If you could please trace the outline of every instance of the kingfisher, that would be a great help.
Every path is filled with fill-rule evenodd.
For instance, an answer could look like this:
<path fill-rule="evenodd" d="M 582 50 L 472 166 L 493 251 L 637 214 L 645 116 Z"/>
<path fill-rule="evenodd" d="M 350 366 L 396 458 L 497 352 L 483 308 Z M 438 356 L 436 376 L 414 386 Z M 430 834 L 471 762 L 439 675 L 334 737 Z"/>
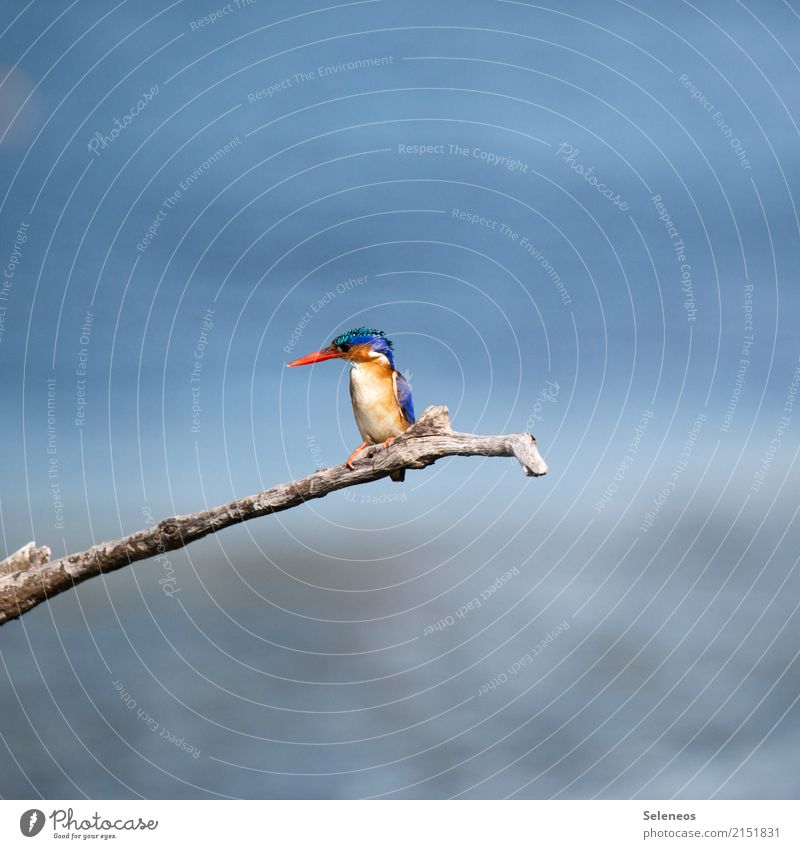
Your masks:
<path fill-rule="evenodd" d="M 356 457 L 369 446 L 382 443 L 386 448 L 415 421 L 410 384 L 395 367 L 392 342 L 386 337 L 384 332 L 373 328 L 359 327 L 337 336 L 328 347 L 294 360 L 287 365 L 291 367 L 311 364 L 334 358 L 344 359 L 350 363 L 350 393 L 355 419 L 363 441 L 347 458 L 346 465 L 353 470 Z M 393 481 L 402 482 L 405 477 L 405 470 L 401 469 L 389 475 Z"/>

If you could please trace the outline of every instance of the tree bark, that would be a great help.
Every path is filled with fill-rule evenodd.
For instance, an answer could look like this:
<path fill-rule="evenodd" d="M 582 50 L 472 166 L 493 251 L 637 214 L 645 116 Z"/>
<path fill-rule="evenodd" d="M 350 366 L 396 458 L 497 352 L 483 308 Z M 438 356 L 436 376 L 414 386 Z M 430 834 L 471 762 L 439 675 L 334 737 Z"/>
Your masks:
<path fill-rule="evenodd" d="M 289 509 L 342 488 L 375 481 L 401 469 L 421 469 L 446 456 L 515 456 L 528 476 L 541 476 L 547 472 L 547 466 L 538 451 L 535 438 L 530 433 L 488 436 L 454 432 L 451 428 L 447 407 L 428 407 L 417 422 L 387 448 L 373 446 L 360 455 L 353 470 L 344 465 L 320 469 L 310 475 L 222 505 L 190 514 L 164 519 L 153 526 L 121 539 L 99 543 L 86 550 L 51 561 L 49 548 L 29 543 L 0 563 L 0 624 L 16 618 L 39 604 L 87 579 L 184 546 L 207 535 L 250 519 Z"/>

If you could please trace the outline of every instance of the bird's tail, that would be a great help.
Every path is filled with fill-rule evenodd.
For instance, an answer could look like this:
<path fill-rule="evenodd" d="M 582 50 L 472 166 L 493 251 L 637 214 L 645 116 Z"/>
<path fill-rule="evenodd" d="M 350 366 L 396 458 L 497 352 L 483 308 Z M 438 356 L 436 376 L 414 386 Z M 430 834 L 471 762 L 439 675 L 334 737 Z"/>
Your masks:
<path fill-rule="evenodd" d="M 401 469 L 397 471 L 390 474 L 390 479 L 395 482 L 403 482 L 405 478 L 405 469 Z"/>

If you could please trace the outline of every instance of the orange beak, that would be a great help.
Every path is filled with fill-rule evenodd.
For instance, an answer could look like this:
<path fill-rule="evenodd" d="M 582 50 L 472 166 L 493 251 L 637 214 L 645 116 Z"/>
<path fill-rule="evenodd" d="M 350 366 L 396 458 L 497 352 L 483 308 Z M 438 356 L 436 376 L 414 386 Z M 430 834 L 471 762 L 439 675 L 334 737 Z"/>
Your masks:
<path fill-rule="evenodd" d="M 334 351 L 329 348 L 309 354 L 294 360 L 288 363 L 288 367 L 292 367 L 311 364 L 334 358 L 339 358 L 343 355 L 340 352 Z"/>

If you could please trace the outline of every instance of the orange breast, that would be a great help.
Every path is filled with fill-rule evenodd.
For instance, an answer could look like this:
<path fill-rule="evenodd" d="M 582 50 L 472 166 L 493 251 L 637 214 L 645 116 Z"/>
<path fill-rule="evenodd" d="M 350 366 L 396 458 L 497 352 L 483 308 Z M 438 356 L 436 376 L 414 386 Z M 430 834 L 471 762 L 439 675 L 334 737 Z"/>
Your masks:
<path fill-rule="evenodd" d="M 385 442 L 388 438 L 399 436 L 408 426 L 402 414 L 395 395 L 391 366 L 379 363 L 360 363 L 354 366 L 350 374 L 350 392 L 356 422 L 363 440 L 370 444 Z"/>

